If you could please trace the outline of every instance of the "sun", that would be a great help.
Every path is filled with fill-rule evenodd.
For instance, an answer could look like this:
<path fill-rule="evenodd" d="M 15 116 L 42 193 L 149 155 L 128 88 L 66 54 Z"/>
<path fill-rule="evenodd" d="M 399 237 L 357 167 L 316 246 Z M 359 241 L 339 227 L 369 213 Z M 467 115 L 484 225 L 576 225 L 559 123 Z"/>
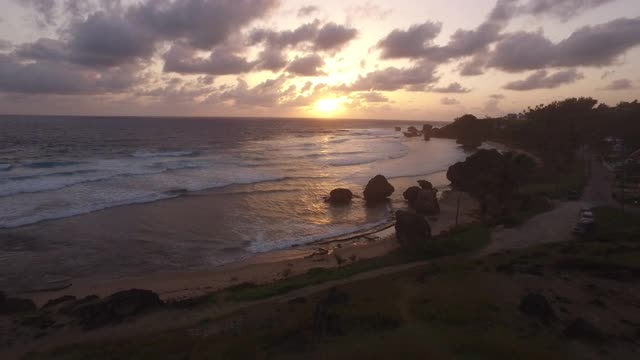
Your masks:
<path fill-rule="evenodd" d="M 329 114 L 337 111 L 340 107 L 341 103 L 340 99 L 332 98 L 330 99 L 323 99 L 318 101 L 315 106 L 316 111 L 317 111 L 324 114 Z"/>

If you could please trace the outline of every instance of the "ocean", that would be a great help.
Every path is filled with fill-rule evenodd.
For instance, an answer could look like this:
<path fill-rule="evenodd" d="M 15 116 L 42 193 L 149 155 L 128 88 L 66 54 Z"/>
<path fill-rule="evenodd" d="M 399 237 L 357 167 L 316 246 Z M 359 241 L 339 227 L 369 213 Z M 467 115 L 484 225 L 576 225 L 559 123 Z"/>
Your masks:
<path fill-rule="evenodd" d="M 424 122 L 307 119 L 166 118 L 50 117 L 3 116 L 0 120 L 0 272 L 8 275 L 0 280 L 0 287 L 56 276 L 106 278 L 144 274 L 150 271 L 202 269 L 246 258 L 258 253 L 291 247 L 357 231 L 387 222 L 394 210 L 405 207 L 401 193 L 418 179 L 430 179 L 438 188 L 448 185 L 443 173 L 451 165 L 467 156 L 452 140 L 407 138 L 393 126 L 420 125 Z M 368 208 L 360 198 L 347 207 L 331 207 L 323 201 L 331 189 L 345 186 L 360 196 L 367 181 L 377 174 L 385 174 L 396 187 L 392 202 Z"/>

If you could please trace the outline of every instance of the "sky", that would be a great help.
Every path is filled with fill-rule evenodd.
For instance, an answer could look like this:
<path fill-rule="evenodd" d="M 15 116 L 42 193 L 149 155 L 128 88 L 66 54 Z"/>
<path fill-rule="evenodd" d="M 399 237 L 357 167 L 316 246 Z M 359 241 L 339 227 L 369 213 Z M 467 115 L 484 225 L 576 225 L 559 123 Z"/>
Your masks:
<path fill-rule="evenodd" d="M 356 118 L 448 121 L 467 113 L 482 117 L 519 113 L 530 106 L 576 96 L 590 96 L 610 105 L 640 98 L 640 1 L 634 0 L 192 0 L 0 0 L 0 113 L 125 116 L 211 116 Z"/>

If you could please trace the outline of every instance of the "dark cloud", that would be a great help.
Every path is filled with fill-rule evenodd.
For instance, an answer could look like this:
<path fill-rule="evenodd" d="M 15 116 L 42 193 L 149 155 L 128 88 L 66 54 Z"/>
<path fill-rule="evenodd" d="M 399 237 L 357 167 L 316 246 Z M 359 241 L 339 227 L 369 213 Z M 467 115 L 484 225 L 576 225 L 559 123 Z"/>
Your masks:
<path fill-rule="evenodd" d="M 429 91 L 439 93 L 467 93 L 471 91 L 470 89 L 466 88 L 465 88 L 460 84 L 456 82 L 454 82 L 444 87 L 432 87 L 428 89 Z"/>
<path fill-rule="evenodd" d="M 297 58 L 290 63 L 286 70 L 290 73 L 301 76 L 320 76 L 325 74 L 321 69 L 325 64 L 324 60 L 320 56 L 316 54 L 312 54 L 301 58 Z"/>
<path fill-rule="evenodd" d="M 224 42 L 231 34 L 240 30 L 254 20 L 264 16 L 279 4 L 279 0 L 175 0 L 159 2 L 152 1 L 133 6 L 127 13 L 132 22 L 150 30 L 162 38 L 168 40 L 182 39 L 198 49 L 209 49 Z"/>
<path fill-rule="evenodd" d="M 414 25 L 406 30 L 394 30 L 377 44 L 382 53 L 381 56 L 384 59 L 407 58 L 414 58 L 423 57 L 426 53 L 433 40 L 438 36 L 442 28 L 442 23 L 427 22 L 420 25 Z"/>
<path fill-rule="evenodd" d="M 640 45 L 640 18 L 629 19 L 623 18 L 595 26 L 586 26 L 574 32 L 566 39 L 556 44 L 547 39 L 540 33 L 533 33 L 519 32 L 507 35 L 497 45 L 487 66 L 495 67 L 506 71 L 515 72 L 552 67 L 599 66 L 611 65 L 622 55 L 631 48 Z"/>
<path fill-rule="evenodd" d="M 619 79 L 613 81 L 602 89 L 603 90 L 619 91 L 620 90 L 628 90 L 633 89 L 633 84 L 631 80 L 627 79 Z"/>
<path fill-rule="evenodd" d="M 119 67 L 101 71 L 97 71 L 62 62 L 53 62 L 41 61 L 24 63 L 14 56 L 0 54 L 0 91 L 29 94 L 55 94 L 68 95 L 72 94 L 79 95 L 109 93 L 114 93 L 126 91 L 140 80 L 137 74 L 141 69 L 135 67 Z"/>
<path fill-rule="evenodd" d="M 441 99 L 440 103 L 443 105 L 449 106 L 454 105 L 459 105 L 460 103 L 459 101 L 453 98 L 445 97 Z"/>
<path fill-rule="evenodd" d="M 404 89 L 410 91 L 424 91 L 432 84 L 438 81 L 438 77 L 435 74 L 435 65 L 427 63 L 421 63 L 410 67 L 404 68 L 388 67 L 382 70 L 377 70 L 360 77 L 352 84 L 339 87 L 338 90 L 347 91 L 392 91 Z"/>
<path fill-rule="evenodd" d="M 328 23 L 323 25 L 317 20 L 300 26 L 293 30 L 278 31 L 262 29 L 254 30 L 249 36 L 249 45 L 257 45 L 264 42 L 268 48 L 283 49 L 290 47 L 296 47 L 304 44 L 308 44 L 316 50 L 322 50 L 327 51 L 339 49 L 355 38 L 358 33 L 356 29 L 333 23 Z"/>
<path fill-rule="evenodd" d="M 218 48 L 211 52 L 209 56 L 205 58 L 197 57 L 195 50 L 183 45 L 178 44 L 174 44 L 168 52 L 164 56 L 165 63 L 164 68 L 164 72 L 173 72 L 185 74 L 203 74 L 220 75 L 239 74 L 251 71 L 255 66 L 255 62 L 249 62 L 243 57 L 234 54 L 223 47 Z"/>
<path fill-rule="evenodd" d="M 153 55 L 155 48 L 155 38 L 153 34 L 123 18 L 102 12 L 91 14 L 84 22 L 74 24 L 71 29 L 72 38 L 69 44 L 72 61 L 78 63 L 91 66 L 115 66 L 125 63 L 130 63 L 140 59 L 146 59 Z"/>
<path fill-rule="evenodd" d="M 291 97 L 296 89 L 295 86 L 290 86 L 283 90 L 286 83 L 286 78 L 282 76 L 275 79 L 266 80 L 252 88 L 249 87 L 247 82 L 241 79 L 238 80 L 238 84 L 235 88 L 228 89 L 217 95 L 218 99 L 224 101 L 232 101 L 236 106 L 253 107 L 263 107 L 267 108 L 275 106 L 283 102 L 288 98 Z"/>
<path fill-rule="evenodd" d="M 304 17 L 312 15 L 314 13 L 319 11 L 319 9 L 317 6 L 309 5 L 310 6 L 305 6 L 301 7 L 298 11 L 298 17 Z"/>
<path fill-rule="evenodd" d="M 319 50 L 336 50 L 341 48 L 356 37 L 358 33 L 356 29 L 343 26 L 331 22 L 320 28 L 314 42 L 315 48 Z"/>
<path fill-rule="evenodd" d="M 549 89 L 556 88 L 562 85 L 573 83 L 583 78 L 583 75 L 573 69 L 564 71 L 560 71 L 550 75 L 546 70 L 540 70 L 523 80 L 515 81 L 507 84 L 503 87 L 509 90 L 524 91 L 538 89 Z"/>
<path fill-rule="evenodd" d="M 286 67 L 288 62 L 286 55 L 284 55 L 283 51 L 279 49 L 274 49 L 268 48 L 259 53 L 257 63 L 257 69 L 262 70 L 268 70 L 274 72 L 280 71 Z"/>
<path fill-rule="evenodd" d="M 484 67 L 486 66 L 488 54 L 485 52 L 479 52 L 459 66 L 460 74 L 462 76 L 476 76 L 484 74 Z"/>
<path fill-rule="evenodd" d="M 59 40 L 47 38 L 41 38 L 32 43 L 23 44 L 17 47 L 16 52 L 17 55 L 23 58 L 32 60 L 55 61 L 65 61 L 69 60 L 70 54 L 67 44 Z"/>

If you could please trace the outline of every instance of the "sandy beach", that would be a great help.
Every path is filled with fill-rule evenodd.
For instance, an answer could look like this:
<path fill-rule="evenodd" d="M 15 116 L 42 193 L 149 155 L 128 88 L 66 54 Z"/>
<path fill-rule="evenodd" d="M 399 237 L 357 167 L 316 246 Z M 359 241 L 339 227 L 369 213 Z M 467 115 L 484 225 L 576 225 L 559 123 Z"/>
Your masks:
<path fill-rule="evenodd" d="M 50 299 L 65 295 L 73 295 L 79 297 L 95 294 L 102 297 L 118 291 L 134 288 L 148 289 L 157 293 L 164 301 L 176 301 L 198 296 L 243 283 L 263 284 L 304 273 L 313 268 L 328 268 L 340 266 L 339 262 L 346 263 L 382 256 L 397 248 L 393 222 L 367 232 L 287 249 L 260 254 L 245 260 L 220 266 L 211 270 L 182 272 L 156 272 L 152 274 L 106 281 L 85 280 L 79 279 L 66 288 L 57 291 L 35 292 L 27 294 L 36 304 L 41 305 Z M 441 215 L 429 217 L 433 236 L 455 226 L 458 199 L 460 201 L 459 224 L 469 223 L 475 221 L 478 208 L 477 202 L 465 193 L 448 190 L 443 192 L 440 201 Z"/>

